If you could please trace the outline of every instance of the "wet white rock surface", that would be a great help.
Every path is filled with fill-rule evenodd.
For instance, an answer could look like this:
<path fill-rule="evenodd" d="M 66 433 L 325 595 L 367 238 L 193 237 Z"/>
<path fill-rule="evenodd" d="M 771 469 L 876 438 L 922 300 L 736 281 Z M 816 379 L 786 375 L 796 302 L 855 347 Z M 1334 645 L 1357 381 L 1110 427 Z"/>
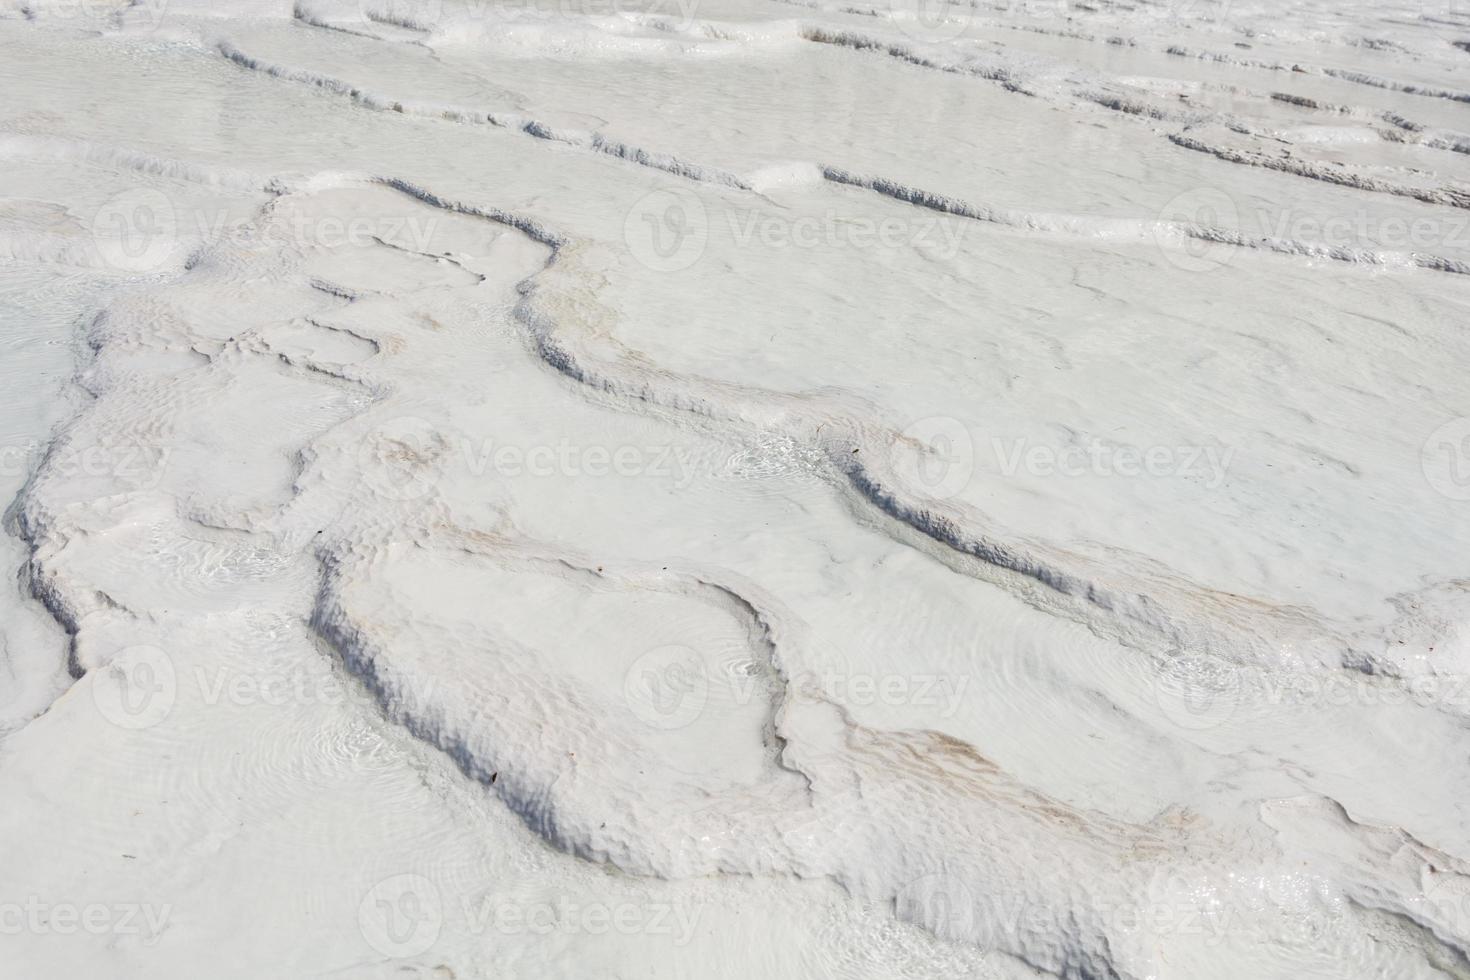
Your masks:
<path fill-rule="evenodd" d="M 0 6 L 0 329 L 7 589 L 0 617 L 0 958 L 22 976 L 823 977 L 1426 977 L 1470 975 L 1470 683 L 1470 399 L 1462 378 L 1470 359 L 1470 14 L 1453 4 L 881 5 L 757 2 L 499 5 L 431 0 L 91 4 L 30 0 Z"/>

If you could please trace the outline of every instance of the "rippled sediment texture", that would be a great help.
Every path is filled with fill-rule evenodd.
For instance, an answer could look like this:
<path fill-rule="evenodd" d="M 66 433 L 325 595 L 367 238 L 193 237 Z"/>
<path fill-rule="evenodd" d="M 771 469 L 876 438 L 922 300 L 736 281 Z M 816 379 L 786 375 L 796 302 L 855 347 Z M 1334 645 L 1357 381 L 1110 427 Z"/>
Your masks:
<path fill-rule="evenodd" d="M 456 0 L 0 1 L 0 325 L 6 590 L 0 605 L 0 959 L 24 976 L 1332 978 L 1470 976 L 1470 510 L 1470 10 L 1457 3 L 857 3 L 738 0 L 494 4 Z"/>

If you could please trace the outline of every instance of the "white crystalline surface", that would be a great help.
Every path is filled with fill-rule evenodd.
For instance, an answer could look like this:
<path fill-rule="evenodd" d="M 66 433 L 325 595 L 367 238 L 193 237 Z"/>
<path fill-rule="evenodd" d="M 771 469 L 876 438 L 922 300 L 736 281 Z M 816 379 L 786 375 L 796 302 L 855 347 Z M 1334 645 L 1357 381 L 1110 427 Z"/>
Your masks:
<path fill-rule="evenodd" d="M 0 0 L 0 490 L 6 498 L 0 637 L 0 977 L 702 978 L 1401 978 L 1470 976 L 1470 9 L 1460 1 L 1036 0 Z"/>

